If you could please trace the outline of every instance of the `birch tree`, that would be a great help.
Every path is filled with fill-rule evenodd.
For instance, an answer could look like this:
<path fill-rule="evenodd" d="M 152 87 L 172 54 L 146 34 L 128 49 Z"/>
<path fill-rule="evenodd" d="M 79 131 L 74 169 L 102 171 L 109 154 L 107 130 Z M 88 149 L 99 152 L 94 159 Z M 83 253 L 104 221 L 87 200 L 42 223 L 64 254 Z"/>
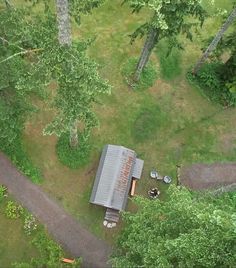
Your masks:
<path fill-rule="evenodd" d="M 92 128 L 98 124 L 98 120 L 93 110 L 93 105 L 97 100 L 100 94 L 109 93 L 111 88 L 107 81 L 103 79 L 99 76 L 97 64 L 87 56 L 86 51 L 91 42 L 90 40 L 81 41 L 77 40 L 72 40 L 70 19 L 71 19 L 68 0 L 58 0 L 55 2 L 57 12 L 56 17 L 53 10 L 48 6 L 47 2 L 43 1 L 45 5 L 44 13 L 37 17 L 39 21 L 32 20 L 27 25 L 27 32 L 31 34 L 27 37 L 23 41 L 27 49 L 16 53 L 26 53 L 31 50 L 39 52 L 33 55 L 33 61 L 29 62 L 30 66 L 30 71 L 19 79 L 17 86 L 18 91 L 40 90 L 47 87 L 52 79 L 56 82 L 58 87 L 53 102 L 55 109 L 55 118 L 44 128 L 44 134 L 61 136 L 64 133 L 70 133 L 70 138 L 68 142 L 74 148 L 79 145 L 78 129 L 80 125 L 79 133 L 85 140 L 88 138 Z M 8 60 L 14 59 L 15 55 L 11 55 Z M 21 39 L 20 35 L 14 38 Z M 81 5 L 85 3 L 84 0 Z"/>
<path fill-rule="evenodd" d="M 52 72 L 57 76 L 58 90 L 54 104 L 57 109 L 57 115 L 51 124 L 46 128 L 45 133 L 50 134 L 56 134 L 59 136 L 63 133 L 69 131 L 70 133 L 70 144 L 73 149 L 79 145 L 78 135 L 78 128 L 79 124 L 82 125 L 82 132 L 85 138 L 89 136 L 91 128 L 97 125 L 98 121 L 92 108 L 93 104 L 100 93 L 110 93 L 110 87 L 107 82 L 100 77 L 97 70 L 97 66 L 95 62 L 89 59 L 86 55 L 86 49 L 89 43 L 90 42 L 72 42 L 69 9 L 69 5 L 67 0 L 56 0 L 57 11 L 58 37 L 60 47 L 50 52 L 50 59 L 54 54 L 55 58 L 54 63 L 49 63 L 52 67 Z"/>
<path fill-rule="evenodd" d="M 144 44 L 134 75 L 134 80 L 138 81 L 143 70 L 149 60 L 151 54 L 154 48 L 161 39 L 165 38 L 169 38 L 174 46 L 181 47 L 176 38 L 179 33 L 183 33 L 186 34 L 187 38 L 192 39 L 192 36 L 190 30 L 192 26 L 196 25 L 196 23 L 188 22 L 187 17 L 192 17 L 197 19 L 200 23 L 202 25 L 204 18 L 206 14 L 201 5 L 199 0 L 182 0 L 178 1 L 172 0 L 124 0 L 123 3 L 127 3 L 131 8 L 133 13 L 137 13 L 144 9 L 149 11 L 150 16 L 145 23 L 138 27 L 135 31 L 131 36 L 131 44 L 135 41 L 137 37 L 147 37 Z"/>
<path fill-rule="evenodd" d="M 222 38 L 224 34 L 230 26 L 234 21 L 236 17 L 236 7 L 235 7 L 226 20 L 220 29 L 217 33 L 212 41 L 197 63 L 193 69 L 192 73 L 195 75 L 197 74 L 203 64 L 212 52 L 215 49 Z"/>

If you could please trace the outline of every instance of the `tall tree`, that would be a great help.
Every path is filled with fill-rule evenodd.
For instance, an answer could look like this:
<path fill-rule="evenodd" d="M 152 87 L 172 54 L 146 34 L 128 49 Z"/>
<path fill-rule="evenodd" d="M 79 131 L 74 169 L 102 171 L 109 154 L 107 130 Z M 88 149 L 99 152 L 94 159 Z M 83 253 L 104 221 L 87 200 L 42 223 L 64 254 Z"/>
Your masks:
<path fill-rule="evenodd" d="M 90 40 L 81 42 L 76 40 L 72 41 L 70 19 L 70 15 L 68 1 L 64 0 L 57 0 L 56 4 L 57 10 L 57 22 L 53 11 L 52 12 L 45 1 L 45 12 L 39 16 L 40 22 L 38 25 L 32 21 L 28 26 L 28 31 L 32 34 L 24 42 L 27 47 L 40 50 L 40 53 L 34 56 L 34 59 L 31 64 L 31 69 L 29 73 L 20 79 L 17 86 L 19 90 L 40 89 L 46 87 L 53 78 L 57 82 L 58 88 L 54 103 L 56 110 L 56 114 L 54 119 L 44 130 L 44 134 L 55 134 L 59 136 L 63 133 L 70 132 L 70 144 L 74 149 L 78 144 L 78 128 L 80 125 L 80 133 L 84 139 L 88 138 L 91 128 L 97 125 L 98 121 L 93 110 L 93 105 L 97 100 L 100 93 L 106 93 L 110 92 L 110 87 L 107 82 L 99 76 L 96 63 L 88 58 L 86 54 L 86 50 L 90 43 Z M 81 1 L 81 5 L 85 3 Z"/>
<path fill-rule="evenodd" d="M 124 213 L 125 227 L 118 240 L 118 248 L 112 260 L 114 267 L 127 267 L 131 268 L 140 267 L 161 267 L 165 268 L 172 267 L 234 267 L 236 262 L 236 215 L 235 211 L 236 207 L 236 195 L 225 195 L 215 199 L 211 196 L 207 197 L 194 195 L 186 189 L 171 186 L 168 191 L 165 201 L 155 200 L 150 200 L 139 197 L 134 200 L 139 210 L 135 213 Z"/>
<path fill-rule="evenodd" d="M 212 52 L 217 46 L 224 34 L 230 26 L 234 21 L 236 17 L 236 7 L 235 7 L 228 17 L 227 19 L 215 36 L 214 38 L 201 57 L 193 69 L 192 73 L 195 75 L 200 69 L 203 64 Z"/>
<path fill-rule="evenodd" d="M 202 24 L 204 20 L 206 14 L 201 5 L 201 0 L 182 0 L 178 1 L 172 0 L 167 1 L 165 0 L 124 0 L 123 3 L 128 3 L 132 9 L 132 11 L 137 13 L 141 10 L 147 8 L 151 17 L 144 24 L 137 28 L 131 36 L 131 43 L 138 37 L 146 36 L 146 40 L 140 57 L 138 63 L 136 67 L 134 78 L 137 82 L 139 79 L 143 69 L 146 65 L 153 50 L 153 49 L 162 38 L 169 38 L 173 46 L 181 47 L 176 38 L 179 33 L 185 33 L 187 37 L 191 39 L 192 37 L 190 30 L 192 26 L 196 25 L 196 23 L 188 22 L 187 17 L 190 16 L 197 18 Z"/>
<path fill-rule="evenodd" d="M 71 33 L 71 29 L 68 5 L 68 1 L 66 0 L 58 0 L 56 1 L 57 5 L 57 11 L 58 31 L 58 39 L 61 46 L 71 46 L 72 42 Z M 77 122 L 77 120 L 76 119 L 71 125 L 70 130 L 70 143 L 71 147 L 76 147 L 78 144 Z"/>
<path fill-rule="evenodd" d="M 57 68 L 55 71 L 59 88 L 57 96 L 55 101 L 55 105 L 58 109 L 58 113 L 54 121 L 47 128 L 46 133 L 55 133 L 59 135 L 64 132 L 70 130 L 70 144 L 73 149 L 78 145 L 78 130 L 79 122 L 83 124 L 83 133 L 86 138 L 89 135 L 90 129 L 97 124 L 96 117 L 92 110 L 92 105 L 99 94 L 109 92 L 110 89 L 106 81 L 103 81 L 98 74 L 96 64 L 87 57 L 85 51 L 88 44 L 82 43 L 72 44 L 69 8 L 68 0 L 57 0 L 58 39 L 60 44 L 59 55 L 56 56 L 58 60 L 56 64 Z"/>
<path fill-rule="evenodd" d="M 70 19 L 69 4 L 67 0 L 57 0 L 58 39 L 60 46 L 58 46 L 53 37 L 51 38 L 50 49 L 48 49 L 49 44 L 46 45 L 47 49 L 43 51 L 39 61 L 49 70 L 45 73 L 52 73 L 57 82 L 58 88 L 54 104 L 57 109 L 57 113 L 55 118 L 47 127 L 44 132 L 47 134 L 55 134 L 59 136 L 65 132 L 70 132 L 70 145 L 74 148 L 79 144 L 78 135 L 78 131 L 79 125 L 81 134 L 85 139 L 89 136 L 90 130 L 93 126 L 97 125 L 98 122 L 92 108 L 94 102 L 96 102 L 97 98 L 100 93 L 107 93 L 110 91 L 110 87 L 106 81 L 102 80 L 98 73 L 96 63 L 89 59 L 86 55 L 86 49 L 90 42 L 80 42 L 72 41 Z M 86 1 L 79 6 L 70 5 L 71 7 L 78 8 L 84 5 Z M 82 12 L 91 11 L 91 6 L 90 6 Z M 100 3 L 102 1 L 96 1 Z"/>

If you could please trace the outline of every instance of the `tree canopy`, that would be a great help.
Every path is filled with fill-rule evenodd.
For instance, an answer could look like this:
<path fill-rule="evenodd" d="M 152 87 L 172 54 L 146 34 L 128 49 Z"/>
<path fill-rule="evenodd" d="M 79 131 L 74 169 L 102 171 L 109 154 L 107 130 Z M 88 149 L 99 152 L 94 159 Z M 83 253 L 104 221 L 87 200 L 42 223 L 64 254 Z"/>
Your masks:
<path fill-rule="evenodd" d="M 150 200 L 140 197 L 135 198 L 135 202 L 138 206 L 137 213 L 124 212 L 125 227 L 118 241 L 118 253 L 112 260 L 115 267 L 202 267 L 233 267 L 236 262 L 236 215 L 235 211 L 236 205 L 236 195 L 226 195 L 220 198 L 216 199 L 210 196 L 193 195 L 188 189 L 171 186 L 168 191 L 167 196 L 165 201 L 155 200 Z"/>
<path fill-rule="evenodd" d="M 97 100 L 99 93 L 110 93 L 110 87 L 108 83 L 99 76 L 97 64 L 86 55 L 86 50 L 92 40 L 73 40 L 71 47 L 63 47 L 58 43 L 57 36 L 57 27 L 56 16 L 45 3 L 45 14 L 33 15 L 28 22 L 27 17 L 29 11 L 25 8 L 8 8 L 2 13 L 9 17 L 10 23 L 14 25 L 18 24 L 18 27 L 8 29 L 5 37 L 10 36 L 6 41 L 1 41 L 6 48 L 6 42 L 12 42 L 14 51 L 5 48 L 7 55 L 11 54 L 8 59 L 5 55 L 3 61 L 13 66 L 17 66 L 17 78 L 12 71 L 10 77 L 14 76 L 17 90 L 22 94 L 29 91 L 40 92 L 48 86 L 51 81 L 56 80 L 58 87 L 57 94 L 54 102 L 54 106 L 57 110 L 56 116 L 52 123 L 46 128 L 45 133 L 50 134 L 54 133 L 60 136 L 62 133 L 67 132 L 76 121 L 80 121 L 84 126 L 85 137 L 89 135 L 91 127 L 97 125 L 98 121 L 93 111 L 92 106 Z M 90 12 L 92 8 L 99 5 L 102 1 L 95 1 L 90 3 L 83 1 L 77 8 L 81 7 L 81 12 Z M 20 59 L 22 66 L 25 65 L 29 68 L 25 71 L 15 64 Z M 8 20 L 2 19 L 3 29 L 7 28 L 6 21 Z M 28 55 L 23 59 L 22 55 Z M 13 40 L 9 40 L 11 36 Z M 22 69 L 21 73 L 18 71 Z"/>
<path fill-rule="evenodd" d="M 195 25 L 197 25 L 197 21 L 200 21 L 201 26 L 203 24 L 206 13 L 202 6 L 200 0 L 183 0 L 179 1 L 171 0 L 160 0 L 156 1 L 152 0 L 124 0 L 123 3 L 128 3 L 133 13 L 137 13 L 144 9 L 148 10 L 148 14 L 146 21 L 135 30 L 131 35 L 131 43 L 133 43 L 137 37 L 148 36 L 146 41 L 138 64 L 136 70 L 135 76 L 135 80 L 139 80 L 140 75 L 143 69 L 146 65 L 149 59 L 151 53 L 156 44 L 163 38 L 169 38 L 170 47 L 174 46 L 181 48 L 181 44 L 177 41 L 177 35 L 181 33 L 186 34 L 186 38 L 192 39 L 192 35 L 190 29 Z M 190 21 L 186 18 L 189 16 L 193 17 L 197 19 L 196 21 Z"/>

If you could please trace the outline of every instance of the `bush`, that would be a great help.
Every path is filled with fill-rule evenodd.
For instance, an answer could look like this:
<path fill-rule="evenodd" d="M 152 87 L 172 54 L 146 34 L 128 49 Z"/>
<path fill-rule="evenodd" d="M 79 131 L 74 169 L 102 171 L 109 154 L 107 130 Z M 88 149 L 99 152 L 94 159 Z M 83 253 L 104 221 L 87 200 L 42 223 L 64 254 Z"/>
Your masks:
<path fill-rule="evenodd" d="M 31 215 L 26 215 L 26 216 L 24 220 L 24 230 L 27 235 L 31 235 L 32 232 L 37 229 L 36 219 Z"/>
<path fill-rule="evenodd" d="M 227 106 L 232 105 L 233 107 L 236 103 L 236 99 L 234 94 L 233 93 L 225 84 L 220 78 L 219 71 L 222 65 L 222 63 L 207 63 L 203 65 L 203 66 L 195 76 L 193 75 L 191 71 L 188 72 L 187 77 L 190 82 L 192 82 L 198 86 L 204 94 L 205 95 L 212 101 L 218 103 L 223 106 Z"/>
<path fill-rule="evenodd" d="M 5 197 L 7 196 L 7 188 L 5 186 L 1 185 L 0 186 L 0 203 L 4 198 Z"/>
<path fill-rule="evenodd" d="M 0 126 L 1 124 L 0 133 L 0 148 L 4 153 L 8 155 L 16 166 L 35 183 L 39 183 L 41 180 L 41 175 L 39 169 L 34 166 L 28 157 L 22 146 L 22 136 L 21 134 L 23 130 L 24 122 L 26 115 L 26 110 L 29 109 L 20 105 L 17 101 L 13 101 L 8 97 L 7 93 L 2 91 L 0 95 Z"/>
<path fill-rule="evenodd" d="M 71 264 L 62 263 L 61 261 L 62 257 L 63 259 L 64 253 L 61 247 L 47 236 L 44 230 L 41 230 L 32 241 L 32 244 L 35 246 L 39 253 L 39 257 L 34 257 L 27 263 L 16 263 L 18 262 L 13 263 L 13 267 L 16 268 L 33 268 L 37 267 L 58 268 L 70 268 L 68 267 L 75 268 L 79 268 L 80 266 L 81 260 L 80 258 L 75 260 L 75 263 Z"/>
<path fill-rule="evenodd" d="M 133 78 L 134 71 L 137 64 L 138 60 L 134 58 L 130 58 L 124 65 L 122 69 L 122 74 L 124 77 L 126 83 L 134 89 L 137 90 L 143 90 L 147 89 L 152 86 L 157 79 L 157 72 L 153 64 L 149 62 L 145 68 L 144 69 L 140 77 L 140 80 L 137 82 L 134 81 Z"/>
<path fill-rule="evenodd" d="M 56 151 L 59 159 L 61 163 L 73 169 L 75 169 L 84 165 L 88 162 L 90 154 L 91 148 L 87 139 L 85 139 L 83 135 L 78 135 L 79 137 L 79 145 L 75 148 L 71 148 L 70 144 L 69 143 L 69 133 L 64 134 L 59 137 L 56 147 Z"/>
<path fill-rule="evenodd" d="M 20 217 L 23 213 L 24 212 L 23 208 L 19 205 L 18 205 L 12 201 L 8 201 L 7 204 L 5 212 L 7 218 L 11 219 L 15 219 Z"/>

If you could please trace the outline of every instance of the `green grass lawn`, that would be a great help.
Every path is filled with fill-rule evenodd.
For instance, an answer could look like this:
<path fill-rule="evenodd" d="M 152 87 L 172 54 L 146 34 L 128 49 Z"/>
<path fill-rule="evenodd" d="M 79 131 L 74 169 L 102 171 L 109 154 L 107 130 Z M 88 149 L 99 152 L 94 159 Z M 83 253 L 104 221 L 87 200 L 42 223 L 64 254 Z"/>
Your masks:
<path fill-rule="evenodd" d="M 49 120 L 51 116 L 49 108 L 44 103 L 40 103 L 41 111 L 28 121 L 24 137 L 27 150 L 33 160 L 43 171 L 44 179 L 43 188 L 56 197 L 73 213 L 79 218 L 93 231 L 104 238 L 109 238 L 111 232 L 102 228 L 103 209 L 91 206 L 88 202 L 99 158 L 103 145 L 108 143 L 119 144 L 132 148 L 145 160 L 144 175 L 138 186 L 138 193 L 146 195 L 148 188 L 156 183 L 147 178 L 150 168 L 157 167 L 162 174 L 168 174 L 175 176 L 176 164 L 183 164 L 195 162 L 208 162 L 231 159 L 235 159 L 235 150 L 226 150 L 223 144 L 224 137 L 231 134 L 230 141 L 234 147 L 233 132 L 233 124 L 228 120 L 229 116 L 235 122 L 234 110 L 225 111 L 221 108 L 211 103 L 202 96 L 196 88 L 192 88 L 185 79 L 185 73 L 200 55 L 199 43 L 183 40 L 185 50 L 178 53 L 180 72 L 169 82 L 165 80 L 158 79 L 153 87 L 145 91 L 139 92 L 131 90 L 124 82 L 121 72 L 123 64 L 127 61 L 127 57 L 138 57 L 143 41 L 139 41 L 132 46 L 129 43 L 128 34 L 132 32 L 136 25 L 142 22 L 142 16 L 137 15 L 131 16 L 127 7 L 121 7 L 119 1 L 113 1 L 95 11 L 93 16 L 86 16 L 82 18 L 82 25 L 78 30 L 74 28 L 74 38 L 97 36 L 96 40 L 92 45 L 89 52 L 91 57 L 95 58 L 101 65 L 100 73 L 113 85 L 112 95 L 101 98 L 102 105 L 95 107 L 100 119 L 100 127 L 93 132 L 93 149 L 90 161 L 86 167 L 73 171 L 63 166 L 59 163 L 55 154 L 56 137 L 42 137 L 42 129 Z M 212 29 L 215 19 L 209 19 L 205 25 Z M 151 58 L 157 69 L 159 64 L 154 52 Z M 206 34 L 207 29 L 202 29 L 203 38 Z"/>
<path fill-rule="evenodd" d="M 37 251 L 31 244 L 32 236 L 28 236 L 24 233 L 23 228 L 23 223 L 22 219 L 8 219 L 5 215 L 6 201 L 2 201 L 4 202 L 0 202 L 0 268 L 6 268 L 10 267 L 11 263 L 16 262 L 21 262 L 25 261 L 25 262 L 29 261 L 31 257 L 37 256 Z"/>
<path fill-rule="evenodd" d="M 186 72 L 196 61 L 201 53 L 201 40 L 216 32 L 220 23 L 217 18 L 209 18 L 201 31 L 197 35 L 200 41 L 194 42 L 187 41 L 181 37 L 185 50 L 176 53 L 175 59 L 164 60 L 160 69 L 159 53 L 153 53 L 151 59 L 161 76 L 152 87 L 144 91 L 134 91 L 126 85 L 121 74 L 122 67 L 129 57 L 138 57 L 142 47 L 143 39 L 130 46 L 128 36 L 143 19 L 142 14 L 131 16 L 129 8 L 120 6 L 121 1 L 115 0 L 107 2 L 104 6 L 93 12 L 93 16 L 82 16 L 82 24 L 79 30 L 74 28 L 74 38 L 89 37 L 97 36 L 88 53 L 101 65 L 100 72 L 103 77 L 108 79 L 113 86 L 112 95 L 101 97 L 101 105 L 97 105 L 95 108 L 100 120 L 100 127 L 93 130 L 92 143 L 93 148 L 89 163 L 83 168 L 72 170 L 64 166 L 58 161 L 55 151 L 56 136 L 42 136 L 42 130 L 52 117 L 51 109 L 43 101 L 38 101 L 38 106 L 42 109 L 28 120 L 25 126 L 24 138 L 24 146 L 34 164 L 41 169 L 44 179 L 42 186 L 46 192 L 55 198 L 69 211 L 94 233 L 112 243 L 122 224 L 116 229 L 109 230 L 102 227 L 104 209 L 89 204 L 89 199 L 101 151 L 105 144 L 118 144 L 134 149 L 145 162 L 143 176 L 137 187 L 137 193 L 146 196 L 148 188 L 159 185 L 163 196 L 167 186 L 149 179 L 149 170 L 155 167 L 164 175 L 170 175 L 175 178 L 177 164 L 187 164 L 197 162 L 236 161 L 236 138 L 235 134 L 236 116 L 235 109 L 225 110 L 209 101 L 195 88 L 188 83 L 185 77 Z M 11 252 L 16 252 L 16 248 L 19 242 L 12 240 L 10 246 L 4 245 L 6 258 L 10 258 Z M 170 75 L 174 72 L 174 76 L 163 77 L 161 71 L 164 67 L 168 69 Z M 216 3 L 221 7 L 228 7 L 232 1 L 220 1 Z M 11 225 L 3 224 L 2 234 L 4 229 L 10 233 Z M 18 250 L 23 254 L 27 251 L 27 247 L 23 246 Z M 16 236 L 25 241 L 19 230 Z M 0 223 L 5 222 L 4 217 L 0 216 Z M 129 203 L 128 209 L 133 209 L 131 201 Z M 177 59 L 178 65 L 177 73 L 175 67 Z M 0 250 L 0 258 L 5 255 Z"/>
<path fill-rule="evenodd" d="M 175 177 L 176 173 L 176 165 L 197 162 L 208 162 L 232 160 L 236 158 L 235 150 L 231 149 L 235 146 L 234 125 L 232 121 L 236 121 L 235 110 L 224 110 L 220 107 L 210 102 L 201 95 L 197 89 L 190 86 L 185 78 L 186 71 L 194 64 L 201 53 L 199 46 L 200 42 L 192 43 L 182 38 L 185 50 L 178 52 L 179 66 L 179 71 L 173 79 L 169 80 L 158 79 L 154 86 L 145 91 L 133 91 L 125 83 L 121 74 L 122 66 L 127 61 L 127 57 L 138 57 L 143 43 L 142 39 L 130 46 L 128 34 L 143 20 L 141 15 L 130 15 L 130 11 L 126 6 L 120 7 L 120 1 L 112 1 L 95 11 L 93 16 L 82 16 L 82 24 L 79 30 L 74 27 L 74 38 L 97 36 L 89 51 L 90 55 L 101 64 L 100 71 L 104 78 L 108 79 L 113 86 L 112 94 L 101 98 L 102 105 L 97 105 L 95 108 L 100 120 L 100 128 L 94 129 L 92 140 L 93 149 L 90 161 L 85 167 L 75 170 L 64 167 L 58 160 L 55 151 L 56 137 L 46 137 L 42 135 L 42 129 L 51 118 L 50 108 L 44 103 L 38 103 L 42 110 L 33 116 L 26 124 L 24 139 L 25 146 L 34 163 L 42 170 L 44 177 L 43 188 L 57 199 L 92 231 L 112 243 L 115 231 L 107 230 L 102 227 L 104 209 L 89 204 L 89 199 L 102 147 L 107 143 L 124 145 L 135 150 L 145 161 L 143 177 L 138 186 L 137 193 L 145 196 L 148 189 L 158 183 L 149 179 L 148 174 L 151 168 L 156 167 L 163 175 L 168 174 Z M 211 18 L 207 21 L 206 26 L 212 29 L 216 20 Z M 153 63 L 159 68 L 158 58 L 154 52 L 152 58 Z M 207 28 L 202 28 L 202 39 L 206 36 Z M 229 143 L 228 150 L 223 144 Z M 161 189 L 165 189 L 166 185 L 160 185 Z"/>

